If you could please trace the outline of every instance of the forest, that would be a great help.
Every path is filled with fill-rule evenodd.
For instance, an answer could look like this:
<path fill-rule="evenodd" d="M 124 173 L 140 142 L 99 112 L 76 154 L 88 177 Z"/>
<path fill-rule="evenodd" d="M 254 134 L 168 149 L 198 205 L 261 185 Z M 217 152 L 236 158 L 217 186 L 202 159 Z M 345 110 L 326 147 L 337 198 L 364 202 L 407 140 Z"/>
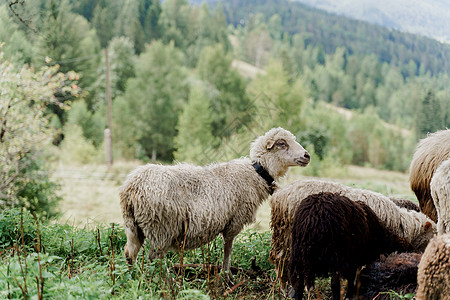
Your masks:
<path fill-rule="evenodd" d="M 217 274 L 199 272 L 191 282 L 165 271 L 183 258 L 176 253 L 169 254 L 171 259 L 144 264 L 129 271 L 121 254 L 126 238 L 122 230 L 113 223 L 92 229 L 59 224 L 62 183 L 54 178 L 66 166 L 76 166 L 95 177 L 93 169 L 103 165 L 107 170 L 102 179 L 107 178 L 115 197 L 128 167 L 151 162 L 166 164 L 185 162 L 202 165 L 247 156 L 251 141 L 273 127 L 283 127 L 292 132 L 313 159 L 302 175 L 324 177 L 353 173 L 353 179 L 375 170 L 391 172 L 389 176 L 406 176 L 416 143 L 429 133 L 450 127 L 450 46 L 428 38 L 400 32 L 331 14 L 286 0 L 207 1 L 165 0 L 25 0 L 0 2 L 0 261 L 6 262 L 0 266 L 0 297 L 54 296 L 107 298 L 116 293 L 125 299 L 144 297 L 184 298 L 227 295 L 235 290 L 223 286 Z M 237 290 L 257 298 L 260 292 L 275 296 L 273 267 L 267 261 L 271 233 L 248 231 L 238 237 L 232 264 L 245 270 L 241 283 L 246 282 L 257 262 L 264 275 L 258 284 L 245 284 Z M 222 246 L 220 238 L 199 253 L 189 252 L 184 258 L 194 264 L 216 263 Z M 101 193 L 84 195 L 75 181 L 76 204 L 80 207 L 94 201 Z M 27 281 L 36 281 L 33 287 L 25 285 Z"/>
<path fill-rule="evenodd" d="M 333 15 L 295 3 L 280 0 L 264 1 L 230 1 L 225 3 L 191 4 L 184 0 L 152 1 L 148 0 L 112 1 L 70 1 L 40 0 L 0 5 L 1 75 L 0 127 L 1 153 L 1 205 L 8 208 L 20 204 L 35 210 L 52 212 L 49 204 L 58 199 L 49 176 L 51 157 L 84 164 L 105 162 L 104 129 L 111 127 L 114 160 L 158 161 L 164 163 L 183 161 L 204 164 L 247 155 L 248 141 L 275 125 L 288 128 L 314 156 L 310 175 L 323 175 L 330 169 L 350 164 L 406 172 L 415 143 L 429 132 L 450 127 L 449 46 L 426 38 L 398 32 Z M 108 122 L 107 76 L 112 102 Z M 108 73 L 106 69 L 106 52 L 108 52 Z M 251 72 L 245 71 L 245 66 L 251 66 Z"/>

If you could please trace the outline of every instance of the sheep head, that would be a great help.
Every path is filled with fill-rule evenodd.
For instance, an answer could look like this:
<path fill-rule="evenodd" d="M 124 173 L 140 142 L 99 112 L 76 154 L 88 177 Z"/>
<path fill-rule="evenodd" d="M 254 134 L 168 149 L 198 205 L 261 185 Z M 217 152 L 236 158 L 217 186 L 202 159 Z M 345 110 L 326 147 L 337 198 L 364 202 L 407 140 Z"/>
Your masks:
<path fill-rule="evenodd" d="M 427 222 L 420 228 L 421 232 L 411 243 L 414 247 L 416 249 L 419 251 L 424 251 L 430 240 L 435 236 L 437 232 L 437 228 L 435 223 L 433 222 Z"/>
<path fill-rule="evenodd" d="M 304 167 L 308 165 L 310 161 L 310 154 L 296 141 L 296 137 L 290 132 L 282 128 L 278 127 L 279 128 L 273 128 L 264 135 L 259 137 L 251 144 L 250 155 L 251 160 L 259 163 L 268 171 L 270 175 L 276 179 L 284 175 L 287 171 L 288 167 L 293 166 L 300 166 Z"/>

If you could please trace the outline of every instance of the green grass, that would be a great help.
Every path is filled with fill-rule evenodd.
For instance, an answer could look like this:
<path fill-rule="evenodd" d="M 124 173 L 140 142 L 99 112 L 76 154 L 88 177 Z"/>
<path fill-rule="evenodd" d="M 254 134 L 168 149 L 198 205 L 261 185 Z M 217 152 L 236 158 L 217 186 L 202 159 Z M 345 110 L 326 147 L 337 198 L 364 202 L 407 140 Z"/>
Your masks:
<path fill-rule="evenodd" d="M 174 299 L 201 299 L 218 298 L 241 299 L 245 294 L 245 299 L 261 299 L 261 295 L 278 297 L 276 278 L 273 268 L 268 262 L 268 255 L 271 234 L 251 231 L 247 231 L 238 236 L 235 242 L 231 277 L 235 285 L 227 284 L 223 272 L 217 268 L 204 268 L 208 265 L 219 266 L 222 260 L 222 239 L 218 238 L 209 244 L 196 250 L 184 252 L 182 256 L 177 252 L 169 252 L 164 259 L 151 261 L 147 259 L 147 246 L 141 251 L 137 263 L 129 268 L 123 256 L 123 250 L 126 240 L 122 227 L 114 223 L 93 228 L 82 228 L 64 224 L 50 224 L 37 221 L 28 213 L 14 209 L 3 212 L 0 216 L 0 226 L 12 230 L 0 232 L 0 299 L 38 298 L 51 299 L 107 299 L 111 298 L 126 299 L 151 299 L 155 298 Z M 252 267 L 252 260 L 258 268 Z M 189 265 L 181 269 L 179 265 Z"/>
<path fill-rule="evenodd" d="M 256 222 L 244 230 L 235 240 L 232 259 L 233 272 L 232 277 L 233 285 L 227 284 L 225 275 L 220 269 L 205 267 L 211 265 L 220 267 L 223 254 L 221 237 L 198 249 L 184 252 L 182 258 L 178 252 L 169 252 L 163 260 L 149 261 L 147 257 L 148 250 L 145 244 L 136 264 L 131 267 L 127 265 L 123 256 L 123 250 L 126 240 L 121 224 L 122 218 L 119 204 L 118 189 L 128 173 L 137 166 L 136 162 L 118 162 L 109 170 L 103 165 L 59 165 L 53 177 L 62 184 L 62 194 L 64 201 L 59 205 L 63 215 L 55 222 L 38 222 L 28 214 L 24 214 L 22 223 L 19 210 L 11 210 L 0 213 L 0 299 L 39 299 L 39 295 L 46 299 L 208 299 L 212 298 L 241 299 L 286 299 L 279 289 L 274 267 L 267 261 L 270 248 L 270 208 L 269 201 L 264 202 L 257 213 Z M 352 166 L 348 166 L 338 171 L 330 170 L 326 179 L 361 188 L 367 188 L 391 196 L 415 199 L 409 187 L 407 174 Z M 332 299 L 328 279 L 317 279 L 318 296 L 313 293 L 312 298 Z M 303 174 L 304 168 L 292 168 L 288 175 L 279 182 L 283 186 L 295 180 L 311 178 Z M 390 292 L 391 299 L 407 299 L 403 296 Z M 257 271 L 252 266 L 252 261 L 257 265 Z M 180 268 L 180 263 L 188 267 Z"/>
<path fill-rule="evenodd" d="M 131 267 L 127 264 L 123 255 L 123 248 L 127 240 L 122 227 L 114 223 L 82 227 L 65 224 L 42 222 L 32 217 L 29 213 L 13 209 L 0 212 L 0 299 L 223 299 L 288 299 L 281 293 L 273 266 L 268 262 L 271 234 L 267 231 L 246 230 L 236 237 L 233 250 L 231 276 L 232 284 L 228 283 L 227 277 L 220 268 L 223 255 L 223 244 L 220 236 L 208 244 L 195 250 L 180 252 L 169 252 L 164 259 L 148 260 L 149 247 L 145 243 L 136 263 Z M 331 292 L 328 278 L 318 278 L 316 282 L 316 289 L 311 299 L 331 300 Z M 409 295 L 404 296 L 393 292 L 389 292 L 391 299 L 408 299 Z"/>

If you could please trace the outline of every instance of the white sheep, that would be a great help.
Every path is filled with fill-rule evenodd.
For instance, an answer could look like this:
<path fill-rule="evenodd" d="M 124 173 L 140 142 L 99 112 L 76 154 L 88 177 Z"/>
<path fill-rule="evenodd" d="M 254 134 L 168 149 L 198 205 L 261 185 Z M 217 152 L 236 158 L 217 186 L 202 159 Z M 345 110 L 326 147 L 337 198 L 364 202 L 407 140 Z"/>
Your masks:
<path fill-rule="evenodd" d="M 426 138 L 420 140 L 414 153 L 410 166 L 410 172 L 409 179 L 411 188 L 417 196 L 421 211 L 437 223 L 437 212 L 432 199 L 430 188 L 430 183 L 434 173 L 442 162 L 450 158 L 450 129 L 446 129 L 429 134 Z"/>
<path fill-rule="evenodd" d="M 271 198 L 271 208 L 272 212 L 271 227 L 273 231 L 270 254 L 270 259 L 275 265 L 282 289 L 285 289 L 285 285 L 289 277 L 288 268 L 291 240 L 290 234 L 295 211 L 299 203 L 308 196 L 322 192 L 338 193 L 354 201 L 359 200 L 364 202 L 375 212 L 382 223 L 391 231 L 411 243 L 413 247 L 419 250 L 423 250 L 436 231 L 436 224 L 430 219 L 423 214 L 418 212 L 399 207 L 387 197 L 378 193 L 366 190 L 348 187 L 338 183 L 318 180 L 306 180 L 302 181 L 296 181 L 284 187 L 277 190 Z"/>
<path fill-rule="evenodd" d="M 437 227 L 438 234 L 450 233 L 450 159 L 445 160 L 447 161 L 442 162 L 435 172 L 430 183 L 431 193 L 434 205 L 436 209 L 438 218 Z"/>
<path fill-rule="evenodd" d="M 450 300 L 450 234 L 445 234 L 443 235 L 438 235 L 431 240 L 424 253 L 419 264 L 417 278 L 418 286 L 416 296 L 417 300 Z"/>
<path fill-rule="evenodd" d="M 218 234 L 222 234 L 224 242 L 223 268 L 229 271 L 233 240 L 246 224 L 254 222 L 257 208 L 273 191 L 276 186 L 276 180 L 285 175 L 289 166 L 306 166 L 310 160 L 309 154 L 297 141 L 293 134 L 283 128 L 273 128 L 264 135 L 257 138 L 252 144 L 250 150 L 250 158 L 242 158 L 223 163 L 217 163 L 202 167 L 188 164 L 179 164 L 172 166 L 149 164 L 139 167 L 130 173 L 120 190 L 120 199 L 127 242 L 124 253 L 129 263 L 134 262 L 146 237 L 151 247 L 150 258 L 161 257 L 170 249 L 191 249 L 199 247 L 213 240 Z"/>

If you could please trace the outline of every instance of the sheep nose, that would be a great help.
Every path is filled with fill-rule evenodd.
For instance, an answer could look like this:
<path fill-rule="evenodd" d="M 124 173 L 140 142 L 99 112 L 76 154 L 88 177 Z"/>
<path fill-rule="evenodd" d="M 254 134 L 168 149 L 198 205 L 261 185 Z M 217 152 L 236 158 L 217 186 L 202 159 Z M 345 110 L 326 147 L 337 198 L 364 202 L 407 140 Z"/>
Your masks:
<path fill-rule="evenodd" d="M 309 160 L 310 160 L 310 156 L 308 152 L 305 152 L 304 157 L 305 158 Z"/>

